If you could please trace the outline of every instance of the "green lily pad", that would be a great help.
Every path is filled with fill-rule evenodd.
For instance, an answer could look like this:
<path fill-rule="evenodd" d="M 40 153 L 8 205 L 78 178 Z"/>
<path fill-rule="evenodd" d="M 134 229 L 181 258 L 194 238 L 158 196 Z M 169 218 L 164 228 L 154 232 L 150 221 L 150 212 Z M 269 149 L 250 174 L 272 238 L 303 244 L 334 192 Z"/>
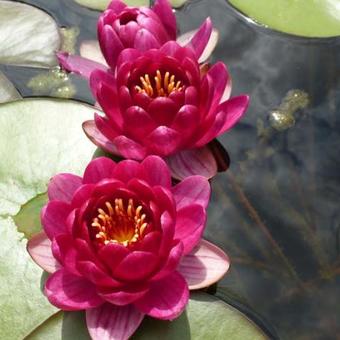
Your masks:
<path fill-rule="evenodd" d="M 95 146 L 86 138 L 82 131 L 81 123 L 93 117 L 94 108 L 72 101 L 40 99 L 25 99 L 0 105 L 0 133 L 1 137 L 0 150 L 0 281 L 1 288 L 0 299 L 0 339 L 23 339 L 46 320 L 58 311 L 48 303 L 41 291 L 42 270 L 31 260 L 26 250 L 26 242 L 25 235 L 30 235 L 40 229 L 39 213 L 46 196 L 41 194 L 46 192 L 49 179 L 57 173 L 62 172 L 82 173 L 86 165 L 90 161 L 95 150 Z"/>
<path fill-rule="evenodd" d="M 0 74 L 0 103 L 3 103 L 23 98 L 21 96 L 14 86 L 1 71 Z"/>
<path fill-rule="evenodd" d="M 311 37 L 330 37 L 340 35 L 340 10 L 339 1 L 335 0 L 256 0 L 228 0 L 233 6 L 257 22 L 276 30 L 300 36 Z"/>
<path fill-rule="evenodd" d="M 83 6 L 87 7 L 91 9 L 102 11 L 106 9 L 111 1 L 112 0 L 74 0 L 74 1 Z M 124 2 L 128 5 L 137 7 L 142 6 L 149 6 L 150 2 L 149 0 L 125 0 Z"/>
<path fill-rule="evenodd" d="M 40 212 L 43 207 L 47 202 L 48 198 L 47 197 L 47 192 L 42 194 L 38 195 L 23 205 L 17 215 L 14 216 L 13 219 L 18 229 L 18 231 L 24 233 L 25 237 L 29 239 L 32 236 L 40 231 L 42 227 L 40 217 Z"/>
<path fill-rule="evenodd" d="M 57 24 L 51 16 L 35 7 L 18 2 L 0 0 L 0 64 L 18 65 L 34 67 L 48 67 L 57 65 L 57 61 L 55 57 L 55 51 L 59 49 L 60 45 L 60 36 Z"/>
<path fill-rule="evenodd" d="M 43 295 L 41 291 L 41 281 L 42 271 L 30 258 L 27 252 L 26 247 L 27 240 L 17 230 L 12 218 L 0 218 L 0 283 L 1 287 L 0 294 L 0 339 L 22 339 L 28 334 L 38 325 L 44 321 L 53 314 L 57 312 L 57 309 L 51 305 Z"/>
<path fill-rule="evenodd" d="M 171 0 L 170 2 L 172 6 L 172 7 L 177 8 L 178 8 L 184 5 L 188 0 Z"/>
<path fill-rule="evenodd" d="M 111 0 L 74 0 L 74 1 L 83 6 L 87 7 L 91 9 L 98 10 L 102 11 L 106 9 Z M 124 0 L 125 3 L 129 6 L 139 7 L 142 6 L 149 6 L 150 4 L 150 0 Z M 177 8 L 183 6 L 185 2 L 189 1 L 187 0 L 170 0 L 172 7 Z"/>
<path fill-rule="evenodd" d="M 223 340 L 266 340 L 268 338 L 257 326 L 238 311 L 218 298 L 204 293 L 196 292 L 191 294 L 191 298 L 185 312 L 177 319 L 173 321 L 161 321 L 146 317 L 132 339 L 137 340 L 155 340 L 159 339 L 170 340 L 204 340 L 208 339 Z M 73 313 L 57 314 L 48 320 L 32 333 L 26 340 L 43 340 L 47 338 L 55 340 L 86 340 L 90 339 L 86 329 L 84 314 L 77 312 Z"/>
<path fill-rule="evenodd" d="M 91 106 L 84 105 L 73 101 L 40 99 L 24 99 L 20 101 L 0 105 L 0 133 L 2 142 L 0 144 L 0 215 L 16 215 L 22 206 L 39 194 L 46 192 L 48 180 L 55 174 L 59 172 L 66 172 L 81 173 L 96 148 L 85 136 L 82 131 L 81 124 L 84 120 L 92 118 L 94 110 Z"/>

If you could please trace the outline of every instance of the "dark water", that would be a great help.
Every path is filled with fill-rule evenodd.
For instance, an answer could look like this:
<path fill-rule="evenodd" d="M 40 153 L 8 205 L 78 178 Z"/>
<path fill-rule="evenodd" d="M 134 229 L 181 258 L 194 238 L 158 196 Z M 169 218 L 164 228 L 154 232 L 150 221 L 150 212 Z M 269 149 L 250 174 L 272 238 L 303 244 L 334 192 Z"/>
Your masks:
<path fill-rule="evenodd" d="M 233 94 L 248 93 L 251 97 L 251 104 L 246 116 L 239 125 L 219 139 L 229 151 L 232 162 L 228 173 L 219 174 L 213 181 L 213 195 L 210 207 L 206 237 L 216 243 L 230 255 L 232 262 L 231 273 L 218 285 L 217 294 L 246 312 L 275 337 L 282 339 L 340 339 L 340 215 L 339 208 L 340 186 L 340 89 L 339 85 L 340 65 L 340 39 L 320 40 L 296 38 L 266 30 L 246 20 L 232 9 L 224 0 L 192 1 L 177 13 L 180 28 L 183 32 L 197 27 L 209 15 L 220 32 L 220 40 L 212 59 L 224 61 L 228 66 L 233 79 Z M 81 32 L 78 41 L 95 38 L 98 13 L 81 7 L 68 0 L 56 1 L 33 0 L 25 2 L 37 5 L 53 15 L 60 26 L 80 26 Z M 287 93 L 294 89 L 303 90 L 309 97 L 309 106 L 293 113 L 295 124 L 283 132 L 270 127 L 269 112 L 279 107 Z M 0 67 L 15 84 L 24 96 L 29 96 L 33 93 L 25 85 L 30 77 L 41 71 L 14 67 Z M 78 88 L 77 99 L 92 102 L 86 83 L 79 80 L 74 80 Z"/>

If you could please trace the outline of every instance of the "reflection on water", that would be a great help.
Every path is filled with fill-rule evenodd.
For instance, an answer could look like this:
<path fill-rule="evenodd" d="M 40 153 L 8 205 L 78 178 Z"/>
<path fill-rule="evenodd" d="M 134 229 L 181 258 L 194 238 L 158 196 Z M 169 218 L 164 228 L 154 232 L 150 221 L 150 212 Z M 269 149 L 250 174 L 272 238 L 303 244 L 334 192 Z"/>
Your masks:
<path fill-rule="evenodd" d="M 194 3 L 179 15 L 180 21 L 189 28 L 209 14 L 221 32 L 221 42 L 214 55 L 214 60 L 223 60 L 228 64 L 233 78 L 234 94 L 245 92 L 251 94 L 251 105 L 247 115 L 237 127 L 220 139 L 229 152 L 231 159 L 231 170 L 226 174 L 220 174 L 213 182 L 213 200 L 210 208 L 209 223 L 206 236 L 220 245 L 230 254 L 233 264 L 231 274 L 225 278 L 218 288 L 221 295 L 232 297 L 248 305 L 272 325 L 282 339 L 336 339 L 340 331 L 339 280 L 340 268 L 339 230 L 340 226 L 338 204 L 340 195 L 339 176 L 340 143 L 339 87 L 340 49 L 338 40 L 317 41 L 298 39 L 269 32 L 241 19 L 222 1 L 217 1 L 215 6 L 209 6 L 208 1 Z M 308 94 L 310 103 L 305 110 L 306 101 L 296 108 L 293 118 L 296 123 L 288 129 L 279 131 L 271 126 L 269 111 L 286 105 L 287 95 L 291 89 L 298 89 Z"/>
<path fill-rule="evenodd" d="M 340 93 L 339 83 L 340 55 L 339 40 L 303 40 L 268 32 L 242 19 L 222 0 L 205 0 L 193 1 L 178 13 L 180 28 L 185 31 L 195 28 L 209 14 L 220 32 L 220 41 L 212 59 L 226 61 L 233 78 L 233 94 L 247 93 L 251 94 L 251 104 L 247 115 L 237 127 L 220 139 L 231 155 L 231 168 L 228 173 L 220 174 L 213 181 L 213 193 L 206 236 L 229 253 L 232 261 L 231 273 L 224 278 L 217 290 L 217 294 L 237 305 L 241 304 L 274 329 L 281 339 L 336 339 L 340 331 L 339 279 L 340 269 L 340 215 L 339 211 L 340 183 L 340 111 L 338 112 Z M 75 5 L 69 0 L 47 2 L 42 0 L 31 0 L 54 15 L 60 25 L 71 27 L 81 25 L 79 41 L 96 37 L 95 24 L 98 14 Z M 291 89 L 297 89 L 308 95 L 309 106 L 299 105 L 290 112 L 294 120 L 289 129 L 275 129 L 270 118 L 270 112 L 282 105 Z M 39 71 L 28 69 L 18 72 L 17 67 L 1 68 L 25 96 L 33 94 L 25 85 Z M 77 88 L 77 99 L 93 102 L 84 81 L 71 77 Z"/>

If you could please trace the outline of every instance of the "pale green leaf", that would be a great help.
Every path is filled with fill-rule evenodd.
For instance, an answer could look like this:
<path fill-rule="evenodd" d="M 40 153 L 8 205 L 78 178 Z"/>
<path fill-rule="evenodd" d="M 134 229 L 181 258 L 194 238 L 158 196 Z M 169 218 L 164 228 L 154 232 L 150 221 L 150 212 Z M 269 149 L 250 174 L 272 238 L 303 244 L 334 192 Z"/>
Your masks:
<path fill-rule="evenodd" d="M 57 25 L 51 16 L 35 7 L 18 2 L 0 0 L 0 64 L 21 65 L 35 67 L 48 67 L 58 64 L 55 55 L 55 51 L 59 49 L 60 45 L 60 37 Z"/>
<path fill-rule="evenodd" d="M 42 271 L 30 258 L 26 250 L 26 245 L 27 241 L 22 234 L 18 233 L 11 217 L 6 218 L 8 219 L 0 218 L 0 314 L 0 339 L 22 339 L 28 334 L 37 326 L 53 314 L 58 310 L 50 304 L 41 292 L 41 281 Z"/>
<path fill-rule="evenodd" d="M 177 8 L 178 8 L 184 5 L 188 0 L 170 0 L 170 2 L 172 6 L 172 7 Z"/>
<path fill-rule="evenodd" d="M 0 105 L 0 133 L 1 137 L 0 150 L 0 215 L 16 215 L 23 205 L 36 196 L 46 191 L 49 179 L 58 172 L 66 172 L 81 173 L 93 154 L 95 147 L 84 135 L 81 125 L 83 121 L 92 118 L 94 110 L 92 107 L 71 101 L 40 99 L 24 99 L 20 101 Z"/>
<path fill-rule="evenodd" d="M 74 0 L 74 1 L 83 6 L 93 9 L 102 11 L 106 9 L 111 1 L 112 0 Z M 137 7 L 142 6 L 149 6 L 150 2 L 149 0 L 125 0 L 124 2 L 128 5 Z"/>
<path fill-rule="evenodd" d="M 230 3 L 242 12 L 259 23 L 279 31 L 307 37 L 327 37 L 340 35 L 340 8 L 338 0 L 296 0 L 292 1 L 282 0 L 229 0 Z"/>
<path fill-rule="evenodd" d="M 0 133 L 1 137 L 0 150 L 0 208 L 0 279 L 0 339 L 22 339 L 58 311 L 46 299 L 40 290 L 43 284 L 42 270 L 31 260 L 26 250 L 26 238 L 18 230 L 30 235 L 40 229 L 40 222 L 39 218 L 40 210 L 46 199 L 46 195 L 39 195 L 47 190 L 47 185 L 50 178 L 58 172 L 82 173 L 85 167 L 92 157 L 95 147 L 85 136 L 82 131 L 81 123 L 94 116 L 92 107 L 71 101 L 40 99 L 24 99 L 20 101 L 0 105 Z M 14 219 L 19 228 L 15 224 L 12 217 L 20 210 L 21 206 L 24 206 Z"/>

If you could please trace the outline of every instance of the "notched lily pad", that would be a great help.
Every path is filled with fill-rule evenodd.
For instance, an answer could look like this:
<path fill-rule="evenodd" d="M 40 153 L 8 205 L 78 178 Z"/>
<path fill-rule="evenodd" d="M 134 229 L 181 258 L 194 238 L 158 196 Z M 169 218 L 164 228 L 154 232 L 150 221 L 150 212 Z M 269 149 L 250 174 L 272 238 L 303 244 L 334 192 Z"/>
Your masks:
<path fill-rule="evenodd" d="M 48 67 L 57 65 L 57 61 L 55 57 L 55 51 L 59 49 L 60 45 L 60 37 L 58 27 L 56 23 L 52 17 L 38 8 L 25 4 L 19 2 L 0 0 L 0 63 L 5 64 L 26 66 L 35 67 Z"/>

